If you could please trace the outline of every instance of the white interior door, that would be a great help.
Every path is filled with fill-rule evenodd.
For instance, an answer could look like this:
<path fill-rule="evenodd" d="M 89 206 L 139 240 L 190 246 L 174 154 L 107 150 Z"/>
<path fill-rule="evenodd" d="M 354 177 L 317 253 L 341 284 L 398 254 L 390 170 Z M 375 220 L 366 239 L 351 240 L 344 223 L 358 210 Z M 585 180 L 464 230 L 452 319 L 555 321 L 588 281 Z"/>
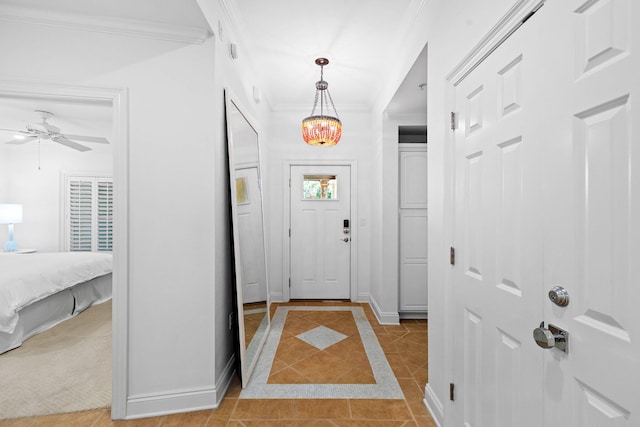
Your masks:
<path fill-rule="evenodd" d="M 290 298 L 295 299 L 350 299 L 350 258 L 351 234 L 344 234 L 344 220 L 350 221 L 350 166 L 291 166 L 290 175 L 290 200 L 291 204 L 290 223 L 290 252 L 291 256 L 290 269 Z"/>
<path fill-rule="evenodd" d="M 236 184 L 237 214 L 242 274 L 242 295 L 243 303 L 267 301 L 266 284 L 261 282 L 266 279 L 265 260 L 263 254 L 264 246 L 261 199 L 257 166 L 235 170 Z"/>
<path fill-rule="evenodd" d="M 454 372 L 456 395 L 453 426 L 629 427 L 640 425 L 640 401 L 636 389 L 640 379 L 640 288 L 634 279 L 640 276 L 640 174 L 640 156 L 632 138 L 634 124 L 640 123 L 640 115 L 631 105 L 640 92 L 640 62 L 631 49 L 640 43 L 640 30 L 633 23 L 640 19 L 640 6 L 628 0 L 551 0 L 455 87 L 459 129 L 455 131 L 455 215 L 454 238 L 457 262 L 453 270 Z M 532 330 L 542 321 L 569 332 L 568 353 L 554 347 L 544 350 L 533 343 Z M 555 305 L 547 295 L 553 286 L 562 286 L 569 294 L 568 306 Z"/>
<path fill-rule="evenodd" d="M 534 86 L 526 83 L 535 82 L 541 66 L 531 52 L 540 27 L 532 18 L 455 87 L 455 106 L 457 128 L 454 132 L 454 166 L 455 170 L 454 231 L 455 264 L 452 271 L 453 315 L 454 422 L 447 425 L 471 427 L 541 427 L 540 412 L 543 403 L 542 352 L 532 340 L 532 331 L 542 312 L 543 280 L 541 220 L 538 215 L 541 193 L 538 180 L 542 159 L 539 147 L 541 140 L 539 126 L 531 120 L 542 107 Z"/>
<path fill-rule="evenodd" d="M 400 147 L 399 158 L 400 193 L 399 208 L 399 227 L 400 233 L 399 268 L 400 283 L 399 292 L 400 300 L 399 309 L 404 312 L 427 312 L 427 307 L 427 182 L 427 149 L 426 144 L 412 144 L 420 147 Z"/>
<path fill-rule="evenodd" d="M 569 305 L 560 308 L 545 298 L 543 319 L 569 332 L 569 354 L 554 349 L 545 350 L 545 425 L 575 427 L 623 427 L 640 426 L 640 396 L 637 389 L 640 382 L 640 288 L 638 281 L 640 273 L 640 159 L 638 134 L 640 118 L 634 99 L 640 96 L 640 61 L 636 51 L 640 46 L 640 6 L 637 1 L 617 0 L 564 0 L 550 2 L 545 6 L 548 25 L 543 44 L 548 50 L 550 68 L 555 76 L 545 84 L 544 92 L 555 94 L 548 104 L 547 154 L 544 180 L 546 192 L 545 251 L 545 291 L 559 285 L 566 289 L 570 297 Z"/>

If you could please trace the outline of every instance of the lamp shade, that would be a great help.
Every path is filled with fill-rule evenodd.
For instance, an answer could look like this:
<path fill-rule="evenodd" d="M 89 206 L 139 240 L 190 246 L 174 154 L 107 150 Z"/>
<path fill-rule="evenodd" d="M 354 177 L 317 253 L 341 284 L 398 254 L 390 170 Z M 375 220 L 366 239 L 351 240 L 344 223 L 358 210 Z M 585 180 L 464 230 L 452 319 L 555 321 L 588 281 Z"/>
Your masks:
<path fill-rule="evenodd" d="M 328 146 L 335 145 L 340 141 L 342 130 L 342 125 L 340 120 L 334 117 L 328 116 L 316 116 L 318 115 L 305 118 L 302 123 L 303 139 L 310 145 L 323 145 Z"/>
<path fill-rule="evenodd" d="M 328 89 L 328 84 L 323 78 L 323 67 L 329 63 L 329 60 L 325 58 L 317 58 L 315 63 L 321 67 L 321 73 L 320 80 L 316 82 L 316 93 L 312 111 L 310 116 L 303 119 L 302 124 L 302 133 L 304 141 L 309 145 L 322 146 L 335 146 L 340 140 L 342 132 L 342 123 L 338 117 L 333 101 Z M 325 107 L 328 112 L 330 103 L 335 115 L 325 115 Z M 320 107 L 320 115 L 314 114 L 319 101 Z"/>
<path fill-rule="evenodd" d="M 11 224 L 22 223 L 23 219 L 23 208 L 21 204 L 0 204 L 0 224 Z"/>

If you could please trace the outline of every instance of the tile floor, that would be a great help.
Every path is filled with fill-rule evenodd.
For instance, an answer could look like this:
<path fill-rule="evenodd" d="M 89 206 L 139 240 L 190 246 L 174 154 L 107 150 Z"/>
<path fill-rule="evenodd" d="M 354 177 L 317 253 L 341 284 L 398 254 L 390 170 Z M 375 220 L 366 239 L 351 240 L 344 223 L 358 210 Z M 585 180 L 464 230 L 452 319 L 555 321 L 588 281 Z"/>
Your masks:
<path fill-rule="evenodd" d="M 243 304 L 244 316 L 245 344 L 245 348 L 248 348 L 263 319 L 266 308 L 266 303 L 262 302 L 258 303 Z"/>
<path fill-rule="evenodd" d="M 404 394 L 403 399 L 240 399 L 241 388 L 239 380 L 235 379 L 218 409 L 126 421 L 111 421 L 109 409 L 22 419 L 0 421 L 0 427 L 75 426 L 84 427 L 123 426 L 146 427 L 198 426 L 215 427 L 304 427 L 308 426 L 319 427 L 436 427 L 423 403 L 425 385 L 427 381 L 427 322 L 423 320 L 405 320 L 399 325 L 387 326 L 379 325 L 367 304 L 342 303 L 346 305 L 362 306 Z M 275 364 L 269 377 L 276 381 L 284 366 Z M 336 305 L 336 303 L 306 302 L 295 301 L 289 305 Z M 326 365 L 319 365 L 316 371 L 326 371 Z M 311 378 L 316 378 L 311 371 L 307 371 Z M 360 380 L 369 381 L 365 374 Z"/>
<path fill-rule="evenodd" d="M 350 311 L 289 311 L 283 329 L 268 379 L 268 384 L 375 384 L 375 378 L 356 325 L 355 319 Z M 340 340 L 329 346 L 332 341 L 324 342 L 334 335 L 334 340 Z M 332 367 L 330 369 L 317 369 L 318 366 Z M 314 343 L 314 337 L 318 340 L 319 344 Z"/>

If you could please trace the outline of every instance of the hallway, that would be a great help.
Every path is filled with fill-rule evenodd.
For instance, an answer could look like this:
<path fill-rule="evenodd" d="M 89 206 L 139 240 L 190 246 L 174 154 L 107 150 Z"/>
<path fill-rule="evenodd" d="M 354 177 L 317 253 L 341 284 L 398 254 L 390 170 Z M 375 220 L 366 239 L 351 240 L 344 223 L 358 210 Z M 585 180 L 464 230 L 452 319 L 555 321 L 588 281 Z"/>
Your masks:
<path fill-rule="evenodd" d="M 165 427 L 170 426 L 245 427 L 320 426 L 355 427 L 359 426 L 402 427 L 431 427 L 435 426 L 423 402 L 425 385 L 427 381 L 427 320 L 403 320 L 400 325 L 379 326 L 368 304 L 341 302 L 303 302 L 297 301 L 286 304 L 272 304 L 272 313 L 279 307 L 307 306 L 325 308 L 333 306 L 346 310 L 351 307 L 362 308 L 383 352 L 404 395 L 404 399 L 368 398 L 309 399 L 291 398 L 245 398 L 241 396 L 242 390 L 239 379 L 235 378 L 219 408 L 215 410 L 208 410 L 127 421 L 111 421 L 108 409 L 25 419 L 0 421 L 0 427 L 11 426 L 27 427 L 40 426 L 142 426 Z M 285 327 L 297 333 L 314 328 L 324 323 L 350 335 L 348 326 L 337 326 L 348 322 L 337 322 L 324 316 L 314 316 L 313 313 L 321 313 L 310 308 L 308 313 L 298 312 L 298 319 Z M 280 352 L 271 369 L 272 381 L 283 386 L 286 371 L 295 365 L 296 372 L 302 370 L 298 364 L 301 360 Z M 308 358 L 304 365 L 306 376 L 320 382 L 329 368 L 334 371 L 334 365 L 327 366 L 325 357 L 320 357 L 322 352 L 318 351 L 313 358 Z M 371 377 L 366 375 L 352 375 L 352 371 L 367 371 L 362 361 L 351 369 L 342 365 L 344 372 L 343 378 L 353 378 L 346 386 L 371 382 Z M 344 344 L 350 347 L 349 356 L 345 355 L 343 359 L 359 357 L 357 343 L 344 338 Z M 290 339 L 292 335 L 285 330 L 281 339 Z M 299 385 L 306 380 L 299 376 L 293 382 Z M 319 363 L 313 367 L 308 364 L 314 359 Z M 285 366 L 283 360 L 290 361 Z"/>

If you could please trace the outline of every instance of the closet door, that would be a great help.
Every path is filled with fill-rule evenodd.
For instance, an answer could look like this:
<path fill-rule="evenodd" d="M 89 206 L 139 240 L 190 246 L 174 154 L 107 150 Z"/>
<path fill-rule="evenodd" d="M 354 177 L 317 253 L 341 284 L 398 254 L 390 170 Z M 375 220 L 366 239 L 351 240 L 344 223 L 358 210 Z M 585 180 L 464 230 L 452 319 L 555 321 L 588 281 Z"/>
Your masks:
<path fill-rule="evenodd" d="M 399 215 L 400 227 L 400 266 L 399 270 L 400 278 L 400 312 L 415 312 L 426 313 L 427 309 L 427 149 L 426 144 L 413 144 L 409 147 L 400 147 L 399 158 L 400 184 L 400 211 Z"/>
<path fill-rule="evenodd" d="M 640 60 L 633 51 L 640 43 L 640 28 L 632 24 L 640 19 L 640 6 L 630 0 L 570 0 L 545 2 L 543 7 L 455 85 L 456 109 L 459 114 L 454 139 L 455 203 L 453 287 L 454 426 L 632 427 L 640 425 L 640 401 L 635 390 L 640 381 L 640 288 L 636 285 L 640 272 L 640 154 L 632 134 L 640 116 L 632 101 L 640 95 Z M 549 332 L 556 327 L 566 332 L 567 346 L 554 337 L 535 343 L 532 331 Z M 552 298 L 565 291 L 569 299 Z"/>
<path fill-rule="evenodd" d="M 541 350 L 545 356 L 545 426 L 577 426 L 628 427 L 640 425 L 640 401 L 637 390 L 640 379 L 640 288 L 637 281 L 640 276 L 640 157 L 639 144 L 640 116 L 636 99 L 640 96 L 640 58 L 637 53 L 640 43 L 640 6 L 636 0 L 562 0 L 547 3 L 543 9 L 547 30 L 541 42 L 554 77 L 538 89 L 553 96 L 548 98 L 548 119 L 545 123 L 547 153 L 544 178 L 546 215 L 545 228 L 545 292 L 556 286 L 562 286 L 569 294 L 569 305 L 559 307 L 545 297 L 544 320 L 569 332 L 569 350 L 566 354 L 555 349 Z"/>
<path fill-rule="evenodd" d="M 541 128 L 535 121 L 544 109 L 544 101 L 537 93 L 536 84 L 541 77 L 543 64 L 538 63 L 536 41 L 542 27 L 535 15 L 455 85 L 454 170 L 454 239 L 455 257 L 452 268 L 454 403 L 454 420 L 451 426 L 480 427 L 541 427 L 541 410 L 543 402 L 542 351 L 534 342 L 531 334 L 543 311 L 543 251 L 541 227 L 541 171 L 543 164 Z"/>

